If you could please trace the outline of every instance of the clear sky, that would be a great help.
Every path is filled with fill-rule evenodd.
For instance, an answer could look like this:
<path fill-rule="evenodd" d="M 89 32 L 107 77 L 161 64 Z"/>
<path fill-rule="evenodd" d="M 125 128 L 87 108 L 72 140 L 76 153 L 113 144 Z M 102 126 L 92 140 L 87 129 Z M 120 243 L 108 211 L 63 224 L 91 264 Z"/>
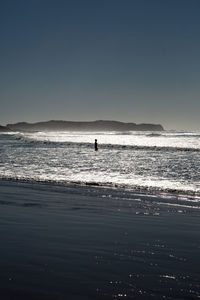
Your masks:
<path fill-rule="evenodd" d="M 193 130 L 200 129 L 199 115 L 200 111 L 200 0 L 0 0 L 0 124 L 4 125 L 11 122 L 24 121 L 31 122 L 54 119 L 59 120 L 87 120 L 108 119 L 140 123 L 144 122 L 161 123 L 166 129 L 184 129 Z"/>

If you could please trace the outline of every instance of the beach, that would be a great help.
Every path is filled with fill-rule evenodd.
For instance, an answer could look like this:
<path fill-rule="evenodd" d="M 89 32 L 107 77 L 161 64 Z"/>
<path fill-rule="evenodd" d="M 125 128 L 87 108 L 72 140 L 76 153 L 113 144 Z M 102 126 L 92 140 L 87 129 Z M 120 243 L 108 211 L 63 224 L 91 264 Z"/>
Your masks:
<path fill-rule="evenodd" d="M 0 235 L 1 239 L 0 252 L 1 281 L 0 294 L 0 299 L 124 299 L 195 299 L 200 298 L 200 276 L 198 263 L 200 247 L 200 239 L 199 208 L 174 205 L 157 201 L 157 194 L 149 195 L 147 191 L 135 193 L 135 197 L 124 197 L 116 197 L 110 190 L 97 187 L 60 186 L 55 184 L 30 183 L 0 180 Z"/>
<path fill-rule="evenodd" d="M 1 113 L 0 118 L 0 300 L 184 300 L 200 300 L 200 125 L 199 117 L 200 107 L 200 67 L 199 63 L 200 41 L 200 1 L 166 0 L 119 1 L 63 0 L 4 0 L 0 2 L 1 25 L 0 29 L 1 35 L 0 63 L 1 69 L 0 92 Z"/>

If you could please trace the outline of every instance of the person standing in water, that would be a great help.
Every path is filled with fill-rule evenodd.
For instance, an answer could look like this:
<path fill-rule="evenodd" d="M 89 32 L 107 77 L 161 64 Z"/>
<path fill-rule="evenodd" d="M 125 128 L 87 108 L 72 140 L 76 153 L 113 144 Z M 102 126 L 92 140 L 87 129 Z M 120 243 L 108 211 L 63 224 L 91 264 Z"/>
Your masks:
<path fill-rule="evenodd" d="M 98 151 L 97 140 L 96 138 L 95 140 L 95 146 L 94 144 L 95 148 L 95 151 Z"/>

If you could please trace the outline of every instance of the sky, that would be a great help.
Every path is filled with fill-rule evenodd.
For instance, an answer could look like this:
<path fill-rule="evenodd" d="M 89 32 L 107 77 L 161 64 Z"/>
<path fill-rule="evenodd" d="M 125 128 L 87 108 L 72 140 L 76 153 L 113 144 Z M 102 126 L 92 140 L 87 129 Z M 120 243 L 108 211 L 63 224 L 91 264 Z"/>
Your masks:
<path fill-rule="evenodd" d="M 31 122 L 53 120 L 72 120 L 76 121 L 99 120 L 117 120 L 126 122 L 162 124 L 167 129 L 200 130 L 199 114 L 200 108 L 200 0 L 16 0 L 0 0 L 0 125 L 22 121 Z"/>

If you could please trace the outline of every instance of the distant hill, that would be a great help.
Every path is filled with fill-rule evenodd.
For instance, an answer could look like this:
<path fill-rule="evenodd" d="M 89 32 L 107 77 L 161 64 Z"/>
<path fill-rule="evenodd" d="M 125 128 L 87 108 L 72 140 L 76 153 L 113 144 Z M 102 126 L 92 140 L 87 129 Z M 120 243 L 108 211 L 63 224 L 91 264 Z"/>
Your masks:
<path fill-rule="evenodd" d="M 8 127 L 0 125 L 0 132 L 7 132 L 11 131 Z"/>
<path fill-rule="evenodd" d="M 142 123 L 144 124 L 127 123 L 116 121 L 102 120 L 86 122 L 66 121 L 60 121 L 53 120 L 45 122 L 31 123 L 22 122 L 13 124 L 8 124 L 7 127 L 8 129 L 18 131 L 164 131 L 162 125 L 156 124 L 148 124 Z"/>

